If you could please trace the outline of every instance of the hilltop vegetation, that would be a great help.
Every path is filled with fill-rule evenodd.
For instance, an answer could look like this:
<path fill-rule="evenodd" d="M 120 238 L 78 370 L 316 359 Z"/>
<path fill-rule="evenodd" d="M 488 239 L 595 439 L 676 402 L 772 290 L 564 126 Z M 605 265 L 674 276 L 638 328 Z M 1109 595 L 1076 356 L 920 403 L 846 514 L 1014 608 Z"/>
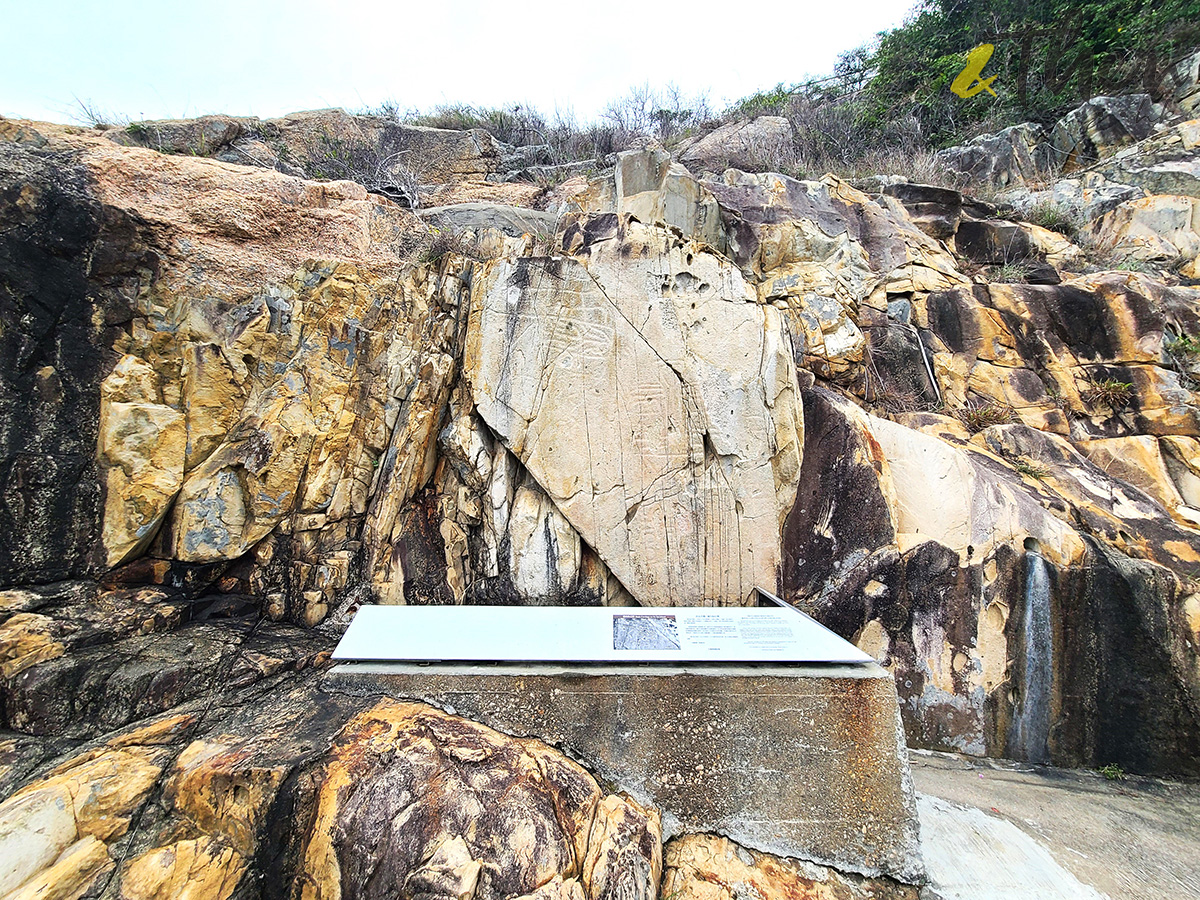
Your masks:
<path fill-rule="evenodd" d="M 863 128 L 879 127 L 898 116 L 910 115 L 919 123 L 923 137 L 933 144 L 954 143 L 977 132 L 1026 121 L 1048 124 L 1082 101 L 1098 94 L 1159 93 L 1164 68 L 1200 42 L 1200 3 L 1195 0 L 1009 0 L 993 4 L 961 0 L 934 0 L 920 5 L 905 26 L 884 34 L 874 51 L 860 50 L 848 55 L 847 60 L 862 59 L 872 74 L 861 93 L 858 119 Z M 986 72 L 997 77 L 995 98 L 985 91 L 965 100 L 952 94 L 948 87 L 966 63 L 966 51 L 985 42 L 996 46 Z"/>
<path fill-rule="evenodd" d="M 916 6 L 903 26 L 880 34 L 876 41 L 843 54 L 829 76 L 759 91 L 718 112 L 703 96 L 688 96 L 673 86 L 657 89 L 645 84 L 610 104 L 596 122 L 581 123 L 570 113 L 548 116 L 527 104 L 488 108 L 460 104 L 406 113 L 395 103 L 373 110 L 415 124 L 457 129 L 483 128 L 505 143 L 548 145 L 556 163 L 604 157 L 652 137 L 669 149 L 729 122 L 761 115 L 787 117 L 793 131 L 792 151 L 763 162 L 789 174 L 809 176 L 828 171 L 850 175 L 922 164 L 928 152 L 1023 121 L 1049 124 L 1082 101 L 1099 94 L 1147 92 L 1158 101 L 1165 68 L 1200 43 L 1200 0 L 1088 0 L 1009 0 L 997 4 L 961 0 L 928 0 Z M 994 77 L 995 96 L 985 91 L 965 99 L 950 92 L 950 84 L 966 64 L 969 50 L 985 42 L 996 47 L 984 73 Z"/>

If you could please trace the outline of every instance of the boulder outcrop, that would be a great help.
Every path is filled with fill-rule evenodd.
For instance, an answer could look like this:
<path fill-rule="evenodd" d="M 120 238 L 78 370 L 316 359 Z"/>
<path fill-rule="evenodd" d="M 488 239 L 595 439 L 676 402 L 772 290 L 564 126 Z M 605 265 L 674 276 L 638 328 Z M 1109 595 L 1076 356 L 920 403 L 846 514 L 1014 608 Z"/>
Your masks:
<path fill-rule="evenodd" d="M 1200 120 L 1192 119 L 1177 124 L 1146 140 L 1119 151 L 1089 168 L 1093 178 L 1101 178 L 1114 184 L 1127 185 L 1149 194 L 1183 195 L 1193 197 L 1200 197 L 1200 165 L 1197 161 L 1197 149 L 1200 145 Z"/>
<path fill-rule="evenodd" d="M 1195 115 L 1200 113 L 1200 49 L 1176 63 L 1165 75 L 1164 84 L 1174 104 L 1187 115 Z"/>
<path fill-rule="evenodd" d="M 263 120 L 253 117 L 207 116 L 192 120 L 141 121 L 106 133 L 115 143 L 170 153 L 212 158 L 240 165 L 268 168 L 291 175 L 364 181 L 369 188 L 415 208 L 420 203 L 420 186 L 459 181 L 484 181 L 499 170 L 503 151 L 491 134 L 481 129 L 461 131 L 406 125 L 382 115 L 354 115 L 337 108 L 294 113 L 277 119 Z"/>
<path fill-rule="evenodd" d="M 692 171 L 718 173 L 728 168 L 756 168 L 791 151 L 792 142 L 792 126 L 786 117 L 769 115 L 728 123 L 701 137 L 681 151 L 680 161 Z"/>
<path fill-rule="evenodd" d="M 1118 97 L 1094 97 L 1056 122 L 1050 136 L 1050 142 L 1056 157 L 1056 163 L 1062 171 L 1068 172 L 1108 155 L 1122 146 L 1140 141 L 1150 135 L 1154 126 L 1165 118 L 1165 110 L 1161 105 L 1155 104 L 1147 93 Z"/>
<path fill-rule="evenodd" d="M 1048 144 L 1046 130 L 1033 123 L 1025 123 L 1006 128 L 995 134 L 982 135 L 965 144 L 944 149 L 935 154 L 935 162 L 948 171 L 959 175 L 965 183 L 987 183 L 1001 187 L 1039 180 L 1054 170 L 1057 163 L 1053 148 Z"/>

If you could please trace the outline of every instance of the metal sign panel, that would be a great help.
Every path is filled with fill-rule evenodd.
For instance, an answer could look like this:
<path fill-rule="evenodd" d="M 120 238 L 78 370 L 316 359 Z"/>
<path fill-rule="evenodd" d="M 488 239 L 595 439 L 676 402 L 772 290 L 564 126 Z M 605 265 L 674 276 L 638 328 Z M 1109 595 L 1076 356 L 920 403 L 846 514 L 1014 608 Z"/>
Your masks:
<path fill-rule="evenodd" d="M 332 656 L 338 661 L 488 661 L 627 662 L 804 662 L 855 663 L 872 661 L 868 655 L 803 614 L 787 608 L 631 607 L 371 606 L 362 606 Z"/>

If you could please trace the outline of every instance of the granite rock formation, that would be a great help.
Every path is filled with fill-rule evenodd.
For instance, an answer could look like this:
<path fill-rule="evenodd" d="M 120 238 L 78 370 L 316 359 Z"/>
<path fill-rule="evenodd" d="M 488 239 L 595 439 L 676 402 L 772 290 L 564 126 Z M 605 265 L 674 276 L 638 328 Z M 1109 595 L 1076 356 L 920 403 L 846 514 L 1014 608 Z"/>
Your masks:
<path fill-rule="evenodd" d="M 346 620 L 360 604 L 744 604 L 763 585 L 866 649 L 894 673 L 910 744 L 986 755 L 1174 774 L 1200 773 L 1200 302 L 1195 199 L 1184 176 L 1195 163 L 1194 121 L 1141 134 L 1149 113 L 1136 103 L 1124 138 L 1083 115 L 1074 139 L 1109 155 L 1070 175 L 1096 202 L 1075 241 L 945 188 L 901 184 L 871 195 L 831 176 L 809 181 L 694 162 L 651 149 L 619 156 L 610 172 L 564 184 L 525 210 L 535 194 L 503 179 L 538 162 L 475 133 L 416 130 L 328 111 L 267 122 L 217 117 L 110 132 L 0 120 L 0 839 L 20 852 L 1 852 L 0 892 L 16 897 L 287 897 L 624 898 L 739 896 L 741 883 L 801 896 L 912 896 L 913 888 L 766 856 L 709 834 L 663 841 L 657 811 L 610 792 L 559 751 L 439 711 L 320 690 L 319 672 Z M 965 164 L 1018 187 L 1048 140 L 1019 129 L 961 152 Z M 373 160 L 402 153 L 405 165 L 370 185 L 335 179 L 293 159 L 314 141 Z M 1134 271 L 1084 265 L 1095 249 L 1140 260 Z M 1019 262 L 1038 284 L 989 281 L 986 272 Z M 1120 175 L 1155 168 L 1184 174 L 1168 183 Z M 424 197 L 440 197 L 435 216 L 416 216 Z"/>

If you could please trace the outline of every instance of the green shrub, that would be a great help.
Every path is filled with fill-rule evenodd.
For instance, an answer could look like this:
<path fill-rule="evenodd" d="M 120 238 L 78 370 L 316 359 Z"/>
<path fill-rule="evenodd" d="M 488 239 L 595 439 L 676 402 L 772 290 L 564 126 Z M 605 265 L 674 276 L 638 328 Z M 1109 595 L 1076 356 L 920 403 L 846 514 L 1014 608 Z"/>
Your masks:
<path fill-rule="evenodd" d="M 1127 255 L 1113 263 L 1112 268 L 1119 271 L 1124 271 L 1134 273 L 1140 273 L 1153 274 L 1156 270 L 1152 261 L 1131 255 Z"/>
<path fill-rule="evenodd" d="M 1055 201 L 1040 201 L 1032 206 L 1025 216 L 1026 220 L 1031 223 L 1071 238 L 1075 235 L 1080 226 L 1079 217 L 1077 213 L 1069 207 Z"/>
<path fill-rule="evenodd" d="M 1110 378 L 1097 381 L 1081 392 L 1081 398 L 1090 405 L 1106 407 L 1115 412 L 1127 406 L 1132 398 L 1134 384 Z"/>
<path fill-rule="evenodd" d="M 423 252 L 420 256 L 420 261 L 426 263 L 437 263 L 447 254 L 451 254 L 477 260 L 481 258 L 477 244 L 469 235 L 459 230 L 448 227 L 440 228 L 430 226 L 428 234 L 428 242 Z"/>
<path fill-rule="evenodd" d="M 1172 356 L 1195 357 L 1200 355 L 1200 341 L 1185 333 L 1181 332 L 1173 335 L 1169 333 L 1165 338 L 1163 346 L 1165 351 Z"/>
<path fill-rule="evenodd" d="M 1012 464 L 1014 469 L 1021 474 L 1040 481 L 1050 474 L 1050 469 L 1047 467 L 1034 462 L 1022 459 L 1016 459 Z"/>

